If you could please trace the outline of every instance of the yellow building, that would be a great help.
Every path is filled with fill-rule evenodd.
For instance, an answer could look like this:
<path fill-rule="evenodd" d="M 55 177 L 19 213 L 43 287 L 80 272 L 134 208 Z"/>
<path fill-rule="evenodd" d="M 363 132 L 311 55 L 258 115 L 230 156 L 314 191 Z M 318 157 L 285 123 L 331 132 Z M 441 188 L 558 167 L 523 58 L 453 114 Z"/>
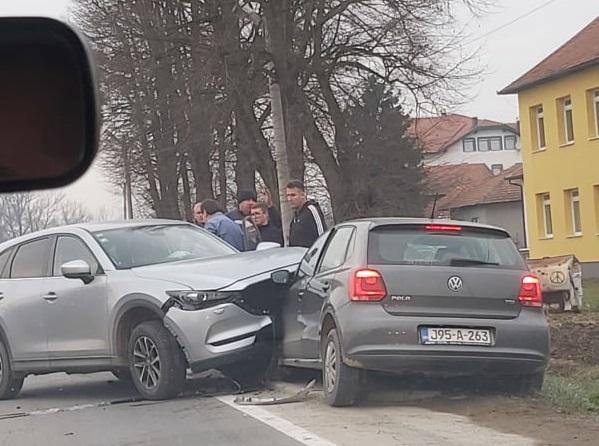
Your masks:
<path fill-rule="evenodd" d="M 532 69 L 503 90 L 499 94 L 518 94 L 519 105 L 528 241 L 531 258 L 573 254 L 583 262 L 586 276 L 599 276 L 599 17 L 579 33 Z"/>

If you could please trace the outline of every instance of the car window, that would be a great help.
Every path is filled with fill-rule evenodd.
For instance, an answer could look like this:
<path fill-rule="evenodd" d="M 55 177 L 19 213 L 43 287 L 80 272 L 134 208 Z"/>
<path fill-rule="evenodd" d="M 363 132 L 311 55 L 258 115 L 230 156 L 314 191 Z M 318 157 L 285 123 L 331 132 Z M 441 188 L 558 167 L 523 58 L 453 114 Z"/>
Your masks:
<path fill-rule="evenodd" d="M 308 251 L 304 256 L 300 264 L 298 271 L 298 277 L 313 276 L 315 273 L 319 258 L 326 241 L 331 233 L 328 230 L 326 233 L 320 236 L 308 250 Z"/>
<path fill-rule="evenodd" d="M 337 230 L 325 250 L 322 261 L 319 268 L 319 272 L 324 272 L 340 266 L 345 262 L 348 246 L 354 232 L 354 227 L 342 227 Z"/>
<path fill-rule="evenodd" d="M 58 237 L 54 259 L 53 274 L 55 276 L 61 276 L 61 266 L 66 263 L 76 260 L 82 260 L 88 263 L 91 267 L 92 274 L 96 274 L 98 272 L 99 266 L 98 262 L 85 243 L 81 240 L 75 237 L 65 236 Z"/>
<path fill-rule="evenodd" d="M 48 270 L 48 260 L 50 249 L 50 239 L 45 238 L 33 241 L 22 245 L 18 247 L 17 251 L 12 263 L 10 278 L 27 278 L 46 277 Z"/>
<path fill-rule="evenodd" d="M 442 233 L 428 232 L 422 228 L 409 228 L 398 226 L 387 226 L 371 231 L 368 244 L 368 263 L 373 264 L 393 264 L 435 266 L 489 266 L 506 268 L 523 269 L 525 266 L 521 256 L 511 239 L 501 232 L 473 230 L 465 228 L 461 231 L 453 233 Z"/>
<path fill-rule="evenodd" d="M 218 257 L 237 253 L 236 250 L 215 236 L 205 231 L 190 225 L 158 225 L 127 227 L 96 232 L 92 234 L 117 268 L 118 269 L 125 269 L 156 264 L 174 262 L 183 260 L 200 259 Z"/>
<path fill-rule="evenodd" d="M 0 254 L 0 277 L 5 277 L 4 273 L 6 268 L 6 266 L 12 252 L 12 248 L 6 250 Z"/>

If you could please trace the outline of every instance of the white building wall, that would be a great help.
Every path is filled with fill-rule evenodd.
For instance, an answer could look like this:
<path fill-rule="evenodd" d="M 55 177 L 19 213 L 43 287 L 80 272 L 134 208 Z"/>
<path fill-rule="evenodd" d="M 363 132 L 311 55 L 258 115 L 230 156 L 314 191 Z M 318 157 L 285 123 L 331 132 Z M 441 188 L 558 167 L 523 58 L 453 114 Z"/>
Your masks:
<path fill-rule="evenodd" d="M 455 164 L 470 163 L 468 164 L 485 163 L 490 169 L 493 164 L 502 164 L 505 169 L 522 162 L 520 139 L 517 134 L 504 130 L 492 129 L 494 130 L 479 130 L 468 135 L 464 138 L 475 138 L 477 142 L 476 152 L 464 152 L 463 147 L 463 139 L 451 146 L 443 153 L 436 155 L 426 155 L 424 162 L 426 166 L 450 165 Z M 478 137 L 491 137 L 493 136 L 500 136 L 503 140 L 503 150 L 499 151 L 492 151 L 480 152 L 478 149 Z M 503 138 L 507 135 L 516 135 L 516 150 L 505 150 L 505 141 Z"/>

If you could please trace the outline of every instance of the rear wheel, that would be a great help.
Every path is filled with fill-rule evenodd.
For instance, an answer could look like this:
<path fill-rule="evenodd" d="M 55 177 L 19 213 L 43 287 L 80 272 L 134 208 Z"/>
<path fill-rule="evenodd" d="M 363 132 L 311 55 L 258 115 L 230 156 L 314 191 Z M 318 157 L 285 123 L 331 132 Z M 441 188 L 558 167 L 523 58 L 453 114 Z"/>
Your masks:
<path fill-rule="evenodd" d="M 356 403 L 358 399 L 358 386 L 360 379 L 360 370 L 350 367 L 343 363 L 340 340 L 336 329 L 332 328 L 328 333 L 322 344 L 322 351 L 321 355 L 323 363 L 323 384 L 325 399 L 329 405 L 339 407 L 352 405 Z"/>
<path fill-rule="evenodd" d="M 7 349 L 1 340 L 0 342 L 0 400 L 12 399 L 16 397 L 22 388 L 24 380 L 24 377 L 20 377 L 15 375 L 12 369 Z"/>
<path fill-rule="evenodd" d="M 181 350 L 176 340 L 163 325 L 160 321 L 154 320 L 141 323 L 133 330 L 129 342 L 129 370 L 135 387 L 144 398 L 152 400 L 159 400 L 173 398 L 181 392 L 185 383 L 186 373 L 186 364 Z"/>

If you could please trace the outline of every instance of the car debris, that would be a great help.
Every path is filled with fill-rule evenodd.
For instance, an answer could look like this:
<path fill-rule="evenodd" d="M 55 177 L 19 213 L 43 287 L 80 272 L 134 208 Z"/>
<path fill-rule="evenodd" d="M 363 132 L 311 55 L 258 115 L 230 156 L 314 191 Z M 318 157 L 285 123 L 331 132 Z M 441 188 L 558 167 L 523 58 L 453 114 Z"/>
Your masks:
<path fill-rule="evenodd" d="M 313 379 L 303 388 L 295 394 L 285 397 L 274 397 L 262 398 L 250 396 L 239 396 L 235 398 L 234 403 L 241 405 L 276 405 L 300 402 L 305 401 L 316 384 L 316 379 Z"/>

